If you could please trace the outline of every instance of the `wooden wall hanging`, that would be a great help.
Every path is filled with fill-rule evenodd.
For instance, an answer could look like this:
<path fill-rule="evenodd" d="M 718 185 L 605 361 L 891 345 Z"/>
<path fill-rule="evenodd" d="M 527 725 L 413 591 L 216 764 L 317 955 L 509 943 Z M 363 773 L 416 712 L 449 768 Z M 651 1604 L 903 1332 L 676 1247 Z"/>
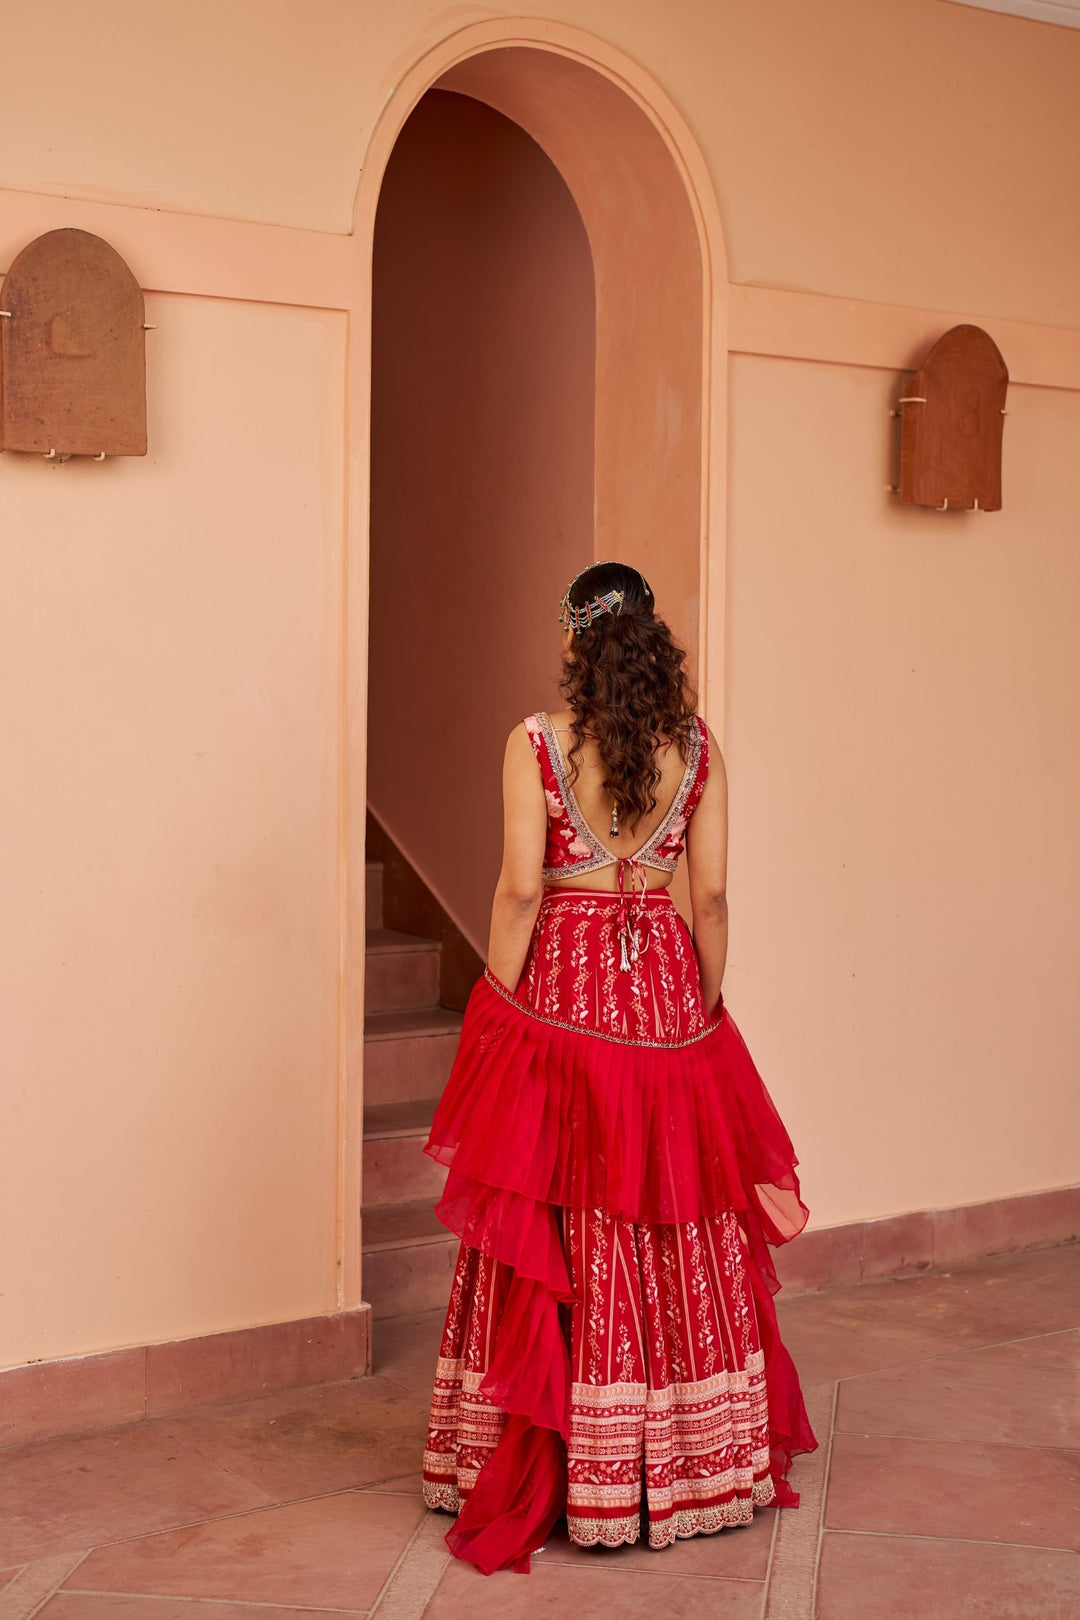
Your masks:
<path fill-rule="evenodd" d="M 1008 374 L 1003 357 L 990 336 L 978 327 L 964 324 L 949 330 L 937 341 L 900 399 L 901 439 L 900 503 L 939 509 L 997 510 L 1002 506 L 1002 444 Z"/>
<path fill-rule="evenodd" d="M 74 456 L 137 456 L 146 455 L 145 343 L 143 294 L 121 255 L 99 237 L 77 229 L 58 229 L 36 239 L 18 254 L 2 284 L 0 329 L 0 449 L 40 453 L 52 461 Z"/>

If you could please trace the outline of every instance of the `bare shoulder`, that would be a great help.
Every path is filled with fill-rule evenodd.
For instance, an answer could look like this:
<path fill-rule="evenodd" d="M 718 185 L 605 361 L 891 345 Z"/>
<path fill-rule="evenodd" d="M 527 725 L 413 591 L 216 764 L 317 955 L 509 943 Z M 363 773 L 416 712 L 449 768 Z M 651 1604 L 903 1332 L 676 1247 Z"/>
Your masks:
<path fill-rule="evenodd" d="M 549 713 L 548 717 L 554 729 L 560 731 L 569 731 L 573 720 L 573 712 L 567 708 L 559 711 Z"/>
<path fill-rule="evenodd" d="M 534 800 L 543 805 L 543 785 L 533 741 L 525 721 L 517 724 L 508 736 L 504 755 L 503 770 L 504 791 L 513 796 L 513 801 L 519 807 Z"/>
<path fill-rule="evenodd" d="M 506 744 L 505 756 L 508 763 L 516 759 L 535 759 L 531 734 L 533 726 L 531 716 L 515 725 L 509 734 Z"/>

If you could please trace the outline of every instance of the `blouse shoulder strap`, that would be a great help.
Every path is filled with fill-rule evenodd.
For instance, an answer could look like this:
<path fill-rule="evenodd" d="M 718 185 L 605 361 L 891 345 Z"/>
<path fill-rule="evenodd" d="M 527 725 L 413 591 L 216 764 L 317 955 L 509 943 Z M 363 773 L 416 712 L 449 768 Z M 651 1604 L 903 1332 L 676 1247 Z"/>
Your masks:
<path fill-rule="evenodd" d="M 692 811 L 696 806 L 703 793 L 709 770 L 709 737 L 706 725 L 701 716 L 695 716 L 699 737 L 699 749 L 696 769 L 689 796 L 688 809 Z"/>
<path fill-rule="evenodd" d="M 554 791 L 558 790 L 557 776 L 551 756 L 544 722 L 546 718 L 540 711 L 524 718 L 523 723 L 528 734 L 539 766 L 544 787 Z"/>

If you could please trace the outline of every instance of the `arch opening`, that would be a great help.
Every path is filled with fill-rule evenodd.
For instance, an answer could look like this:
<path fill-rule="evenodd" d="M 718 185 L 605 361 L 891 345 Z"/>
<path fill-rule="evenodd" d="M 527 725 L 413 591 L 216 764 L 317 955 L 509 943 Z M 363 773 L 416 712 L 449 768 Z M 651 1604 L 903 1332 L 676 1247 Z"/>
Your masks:
<path fill-rule="evenodd" d="M 386 170 L 376 223 L 373 274 L 369 736 L 369 803 L 383 827 L 477 949 L 482 950 L 501 845 L 499 775 L 502 741 L 515 720 L 541 704 L 555 708 L 559 639 L 555 607 L 565 579 L 592 554 L 595 303 L 592 260 L 582 219 L 557 168 L 518 124 L 474 98 L 437 87 L 423 97 L 402 130 Z"/>
<path fill-rule="evenodd" d="M 663 134 L 630 93 L 587 62 L 533 44 L 469 54 L 439 75 L 399 130 L 382 179 L 375 232 L 373 292 L 369 802 L 386 829 L 476 948 L 482 951 L 499 850 L 498 765 L 505 731 L 528 709 L 553 701 L 558 651 L 552 608 L 566 578 L 594 557 L 620 556 L 642 568 L 701 677 L 702 566 L 707 492 L 703 391 L 708 360 L 707 253 L 692 191 Z M 407 719 L 426 698 L 441 739 L 433 759 Z M 468 805 L 432 804 L 432 783 L 471 782 Z"/>

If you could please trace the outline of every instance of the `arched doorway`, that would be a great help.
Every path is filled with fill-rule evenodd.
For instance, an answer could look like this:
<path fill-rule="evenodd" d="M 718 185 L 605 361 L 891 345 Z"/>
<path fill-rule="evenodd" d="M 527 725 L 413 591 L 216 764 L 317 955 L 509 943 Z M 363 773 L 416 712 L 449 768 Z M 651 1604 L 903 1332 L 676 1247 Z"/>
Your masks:
<path fill-rule="evenodd" d="M 470 26 L 427 55 L 396 88 L 372 141 L 357 204 L 358 251 L 373 241 L 382 185 L 391 180 L 397 142 L 412 140 L 409 118 L 429 91 L 501 116 L 545 153 L 574 204 L 589 248 L 595 291 L 595 344 L 592 373 L 592 512 L 587 538 L 581 500 L 581 439 L 565 531 L 550 538 L 541 559 L 516 557 L 509 535 L 498 583 L 529 625 L 530 660 L 544 643 L 543 621 L 553 622 L 554 598 L 542 584 L 546 561 L 557 594 L 570 567 L 597 556 L 622 555 L 647 572 L 667 615 L 691 651 L 706 707 L 716 725 L 722 630 L 723 459 L 726 284 L 715 204 L 701 155 L 675 109 L 641 70 L 596 40 L 553 24 L 501 22 Z M 356 1122 L 362 1097 L 362 918 L 363 805 L 352 782 L 346 838 L 347 930 L 344 1110 Z M 366 468 L 359 439 L 369 407 L 367 334 L 360 318 L 354 322 L 351 352 L 353 415 L 357 428 L 350 596 L 361 601 L 366 561 Z M 370 779 L 384 816 L 423 830 L 424 783 L 406 773 L 388 790 L 386 738 L 374 723 Z M 359 1300 L 359 1165 L 355 1137 L 349 1136 L 343 1160 L 343 1304 Z M 421 875 L 463 923 L 470 904 L 460 885 L 461 841 L 428 839 Z M 350 732 L 354 765 L 362 761 L 365 736 L 358 700 L 365 684 L 361 652 L 350 623 Z M 376 400 L 372 416 L 371 533 L 376 547 L 392 459 L 380 467 L 380 407 Z M 392 605 L 374 561 L 373 659 L 388 657 Z M 406 541 L 417 542 L 420 500 L 389 574 L 399 582 L 410 579 Z M 395 745 L 424 750 L 423 693 L 413 699 L 416 727 Z M 461 637 L 483 638 L 485 627 L 464 605 L 457 628 Z M 495 784 L 502 738 L 522 704 L 491 734 L 496 750 L 486 769 Z M 494 661 L 479 701 L 498 700 L 499 673 Z M 442 792 L 472 797 L 460 770 L 444 783 Z M 388 688 L 383 672 L 374 672 L 372 697 Z M 411 475 L 399 445 L 394 476 Z M 476 921 L 486 903 L 470 919 L 474 940 L 484 943 Z M 371 350 L 378 368 L 380 341 L 376 324 Z M 481 446 L 472 446 L 471 465 L 482 466 Z M 587 391 L 579 383 L 574 396 L 578 412 Z M 544 701 L 534 685 L 525 704 Z M 567 433 L 560 454 L 571 455 Z"/>
<path fill-rule="evenodd" d="M 482 948 L 501 844 L 499 777 L 502 744 L 513 723 L 540 705 L 555 707 L 559 642 L 554 610 L 564 581 L 592 555 L 595 302 L 592 258 L 581 216 L 557 168 L 520 126 L 475 98 L 437 88 L 422 97 L 399 135 L 383 178 L 373 253 L 368 806 L 474 946 Z"/>

